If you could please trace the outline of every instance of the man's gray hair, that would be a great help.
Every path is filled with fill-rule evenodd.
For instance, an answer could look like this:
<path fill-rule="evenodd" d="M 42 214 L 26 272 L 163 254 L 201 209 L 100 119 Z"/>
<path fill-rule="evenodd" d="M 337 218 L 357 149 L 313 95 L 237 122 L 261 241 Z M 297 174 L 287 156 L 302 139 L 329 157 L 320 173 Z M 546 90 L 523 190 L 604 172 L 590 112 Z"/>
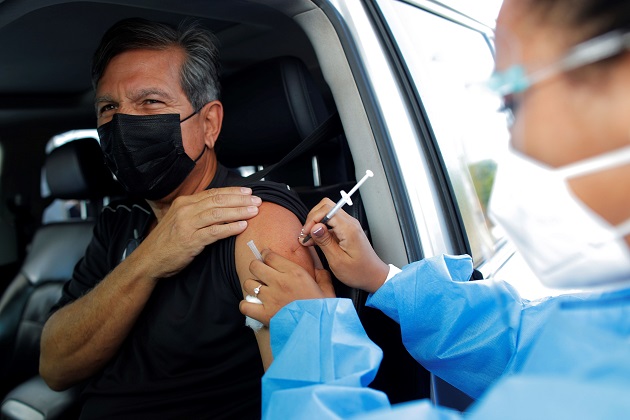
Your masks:
<path fill-rule="evenodd" d="M 212 100 L 220 99 L 219 64 L 218 42 L 215 36 L 196 22 L 191 20 L 186 20 L 180 23 L 177 28 L 163 23 L 150 21 L 138 18 L 132 18 L 120 21 L 112 26 L 104 35 L 94 55 L 92 62 L 92 84 L 95 89 L 110 61 L 116 56 L 126 51 L 140 49 L 148 49 L 161 50 L 171 47 L 179 47 L 185 51 L 186 57 L 181 69 L 180 82 L 182 88 L 195 110 L 199 109 Z"/>

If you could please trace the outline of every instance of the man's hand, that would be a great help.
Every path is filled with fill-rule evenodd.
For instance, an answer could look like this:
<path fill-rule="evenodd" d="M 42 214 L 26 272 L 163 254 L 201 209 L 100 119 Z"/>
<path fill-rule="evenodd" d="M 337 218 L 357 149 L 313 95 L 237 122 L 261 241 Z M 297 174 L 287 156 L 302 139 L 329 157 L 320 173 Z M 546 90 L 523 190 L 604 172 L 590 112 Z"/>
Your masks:
<path fill-rule="evenodd" d="M 40 373 L 50 387 L 56 390 L 62 390 L 98 372 L 113 356 L 129 333 L 159 279 L 173 275 L 188 265 L 207 245 L 232 235 L 240 234 L 248 226 L 246 221 L 256 215 L 261 202 L 260 198 L 252 196 L 250 188 L 233 187 L 209 190 L 175 199 L 170 208 L 162 217 L 146 239 L 123 261 L 88 293 L 54 313 L 44 327 L 41 340 Z"/>
<path fill-rule="evenodd" d="M 270 320 L 282 307 L 295 300 L 335 297 L 334 289 L 328 271 L 315 268 L 315 279 L 301 266 L 265 248 L 262 253 L 264 262 L 253 260 L 250 265 L 250 271 L 254 278 L 246 280 L 243 286 L 248 295 L 255 296 L 255 288 L 260 287 L 257 297 L 261 300 L 262 305 L 248 302 L 244 300 L 240 303 L 239 308 L 243 314 L 259 321 L 268 326 Z"/>
<path fill-rule="evenodd" d="M 182 196 L 175 199 L 168 210 L 148 236 L 135 251 L 148 256 L 153 267 L 149 275 L 155 279 L 172 276 L 184 268 L 208 245 L 225 238 L 242 233 L 248 225 L 246 220 L 256 216 L 262 201 L 259 197 L 253 196 L 251 188 L 239 187 L 227 187 L 207 190 L 188 196 Z"/>
<path fill-rule="evenodd" d="M 310 233 L 312 237 L 305 245 L 307 246 L 318 245 L 324 253 L 332 271 L 337 278 L 348 286 L 358 288 L 373 293 L 383 284 L 389 271 L 389 266 L 381 260 L 371 246 L 359 222 L 341 209 L 326 223 L 330 227 L 330 231 L 326 225 L 316 222 L 323 219 L 328 212 L 334 207 L 335 203 L 329 199 L 325 198 L 310 212 L 302 233 Z M 298 238 L 299 242 L 302 243 L 302 238 Z"/>

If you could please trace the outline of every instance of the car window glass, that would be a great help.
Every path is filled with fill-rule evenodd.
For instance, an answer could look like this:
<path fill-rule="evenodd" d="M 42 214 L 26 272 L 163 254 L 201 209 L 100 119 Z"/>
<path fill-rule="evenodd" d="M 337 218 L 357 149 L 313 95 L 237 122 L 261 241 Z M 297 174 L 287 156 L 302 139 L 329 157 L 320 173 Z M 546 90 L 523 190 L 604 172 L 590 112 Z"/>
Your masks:
<path fill-rule="evenodd" d="M 448 5 L 448 7 L 466 14 L 471 17 L 485 24 L 493 27 L 500 7 L 503 1 L 504 0 L 477 0 L 473 1 L 469 0 L 443 0 L 440 2 Z"/>
<path fill-rule="evenodd" d="M 483 91 L 479 86 L 492 73 L 494 62 L 491 40 L 483 33 L 403 2 L 393 2 L 386 9 L 387 18 L 427 114 L 452 185 L 476 266 L 492 255 L 502 235 L 488 219 L 487 206 L 496 168 L 497 153 L 506 146 L 509 139 L 506 117 L 499 109 L 499 102 Z"/>

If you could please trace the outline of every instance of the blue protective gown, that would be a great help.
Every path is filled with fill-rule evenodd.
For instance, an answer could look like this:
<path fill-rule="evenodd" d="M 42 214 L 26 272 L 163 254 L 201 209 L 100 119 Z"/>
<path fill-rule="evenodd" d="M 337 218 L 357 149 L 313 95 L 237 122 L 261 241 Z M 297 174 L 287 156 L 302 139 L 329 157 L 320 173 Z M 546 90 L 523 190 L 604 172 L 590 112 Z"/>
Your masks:
<path fill-rule="evenodd" d="M 630 289 L 610 293 L 559 297 L 530 302 L 521 298 L 508 283 L 489 281 L 467 282 L 473 269 L 469 256 L 441 256 L 410 264 L 368 298 L 368 305 L 379 309 L 400 324 L 404 344 L 413 357 L 427 369 L 477 400 L 465 413 L 434 406 L 426 400 L 390 406 L 386 394 L 366 387 L 375 376 L 383 353 L 365 334 L 351 301 L 344 299 L 329 299 L 297 301 L 282 309 L 270 322 L 274 362 L 263 377 L 263 418 L 268 419 L 321 419 L 326 418 L 397 419 L 404 418 L 427 419 L 493 419 L 630 418 Z"/>

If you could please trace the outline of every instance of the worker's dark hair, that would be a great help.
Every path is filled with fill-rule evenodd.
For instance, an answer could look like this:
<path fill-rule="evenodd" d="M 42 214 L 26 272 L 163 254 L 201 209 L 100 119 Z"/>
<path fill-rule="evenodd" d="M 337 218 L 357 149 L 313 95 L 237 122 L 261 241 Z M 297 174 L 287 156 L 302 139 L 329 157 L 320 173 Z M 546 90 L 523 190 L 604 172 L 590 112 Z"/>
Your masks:
<path fill-rule="evenodd" d="M 584 40 L 615 30 L 630 30 L 630 1 L 626 0 L 529 0 L 529 5 L 543 17 L 552 20 L 554 24 L 567 26 L 581 32 Z"/>

